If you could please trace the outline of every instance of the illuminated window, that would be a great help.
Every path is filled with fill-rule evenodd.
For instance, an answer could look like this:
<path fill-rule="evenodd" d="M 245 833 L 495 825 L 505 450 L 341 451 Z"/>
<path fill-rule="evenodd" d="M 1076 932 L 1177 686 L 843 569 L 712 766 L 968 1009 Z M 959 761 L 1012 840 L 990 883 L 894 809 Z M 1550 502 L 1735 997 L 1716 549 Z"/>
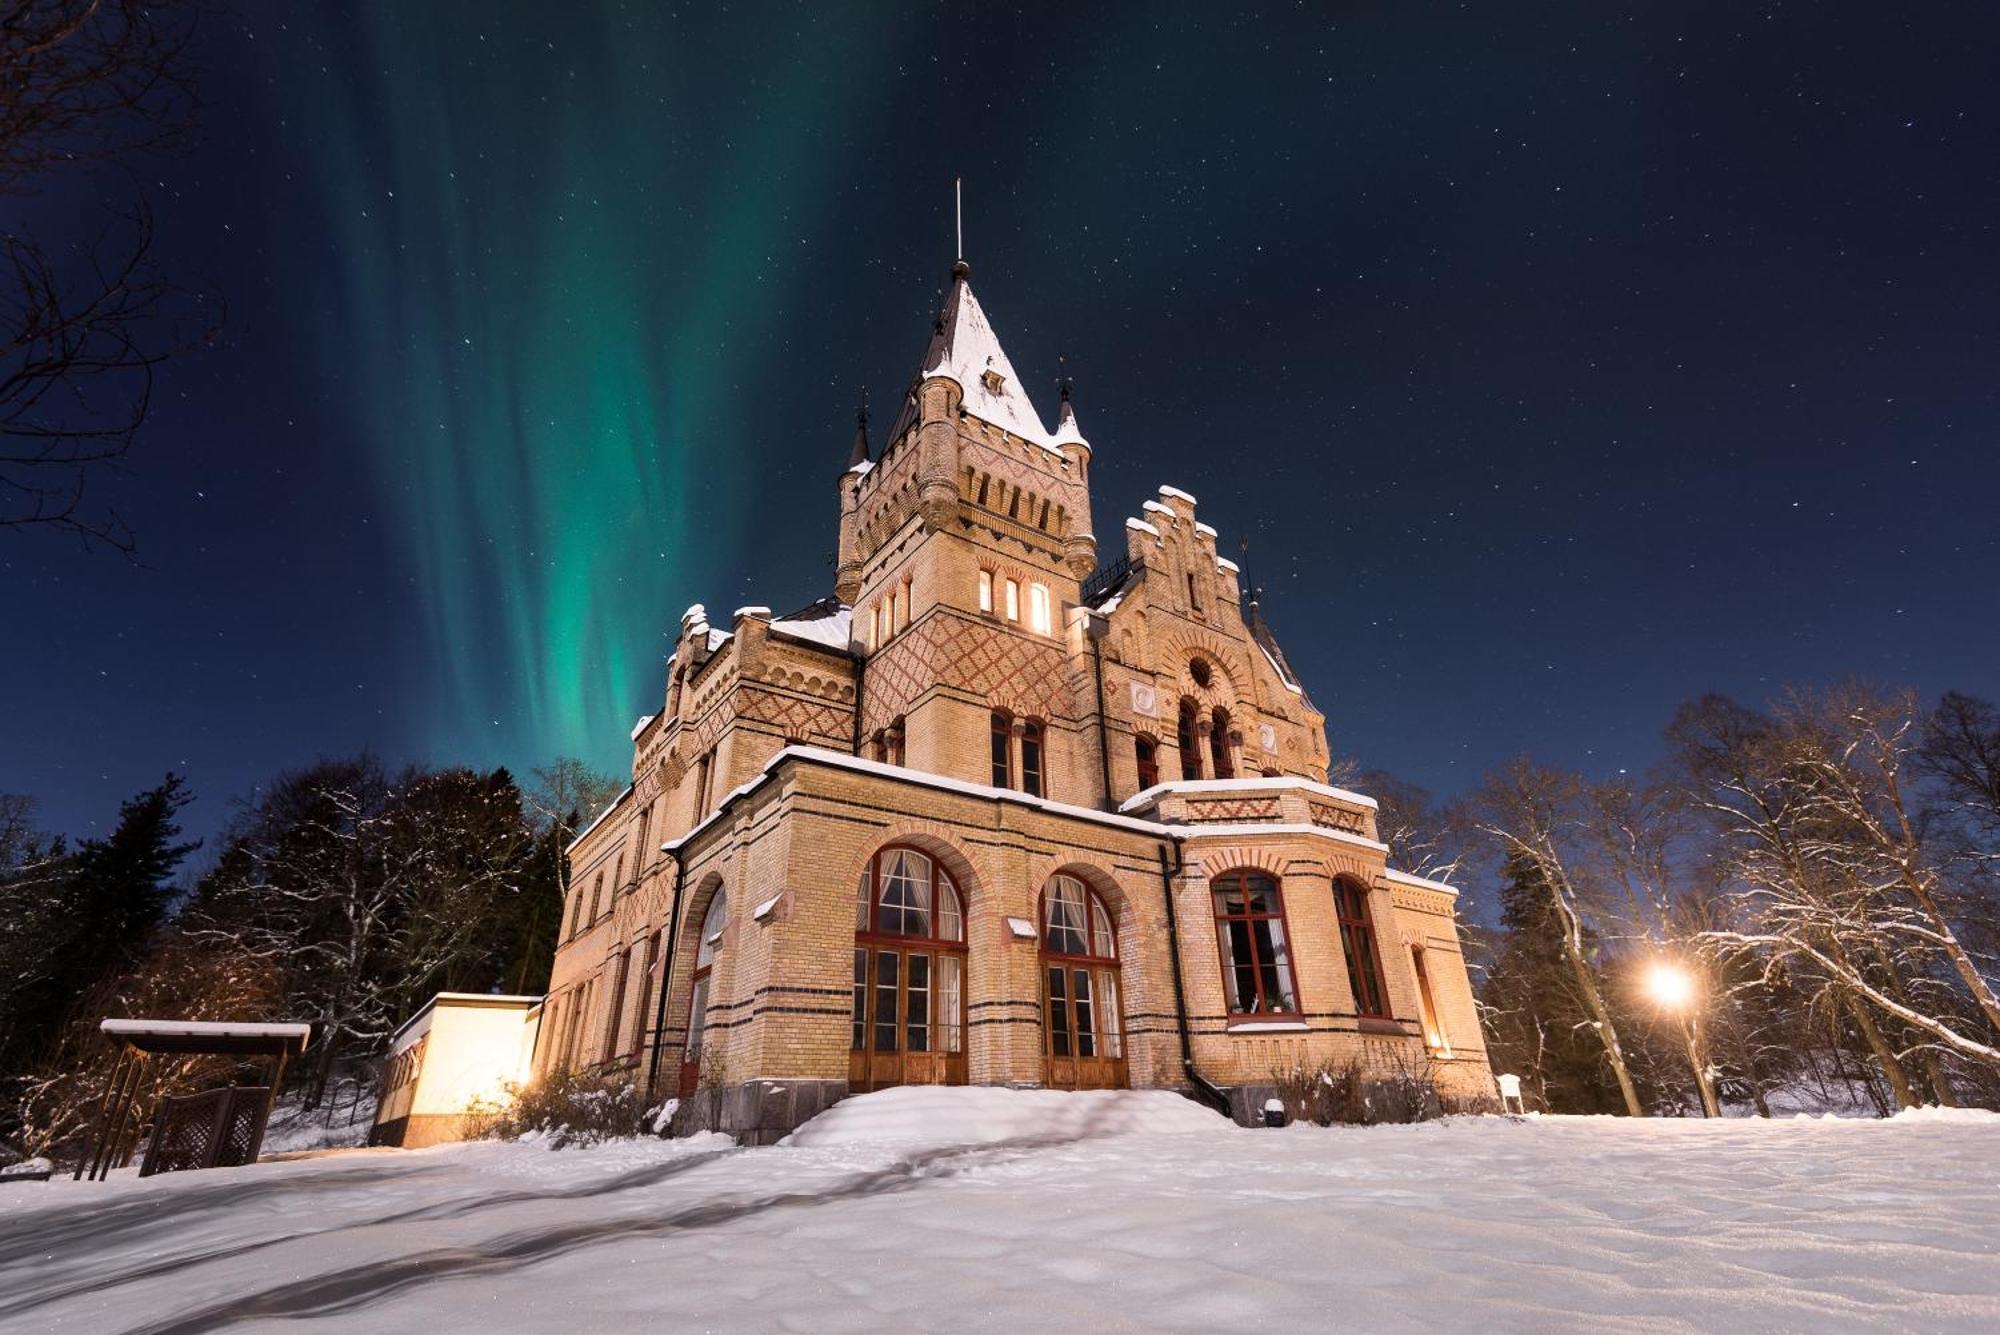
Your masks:
<path fill-rule="evenodd" d="M 1005 583 L 1005 616 L 1008 621 L 1018 621 L 1020 616 L 1019 603 L 1019 582 L 1009 578 Z"/>
<path fill-rule="evenodd" d="M 978 607 L 980 611 L 988 613 L 993 612 L 993 576 L 991 571 L 982 569 L 979 573 Z"/>
<path fill-rule="evenodd" d="M 1052 618 L 1050 594 L 1046 585 L 1037 582 L 1030 586 L 1030 628 L 1036 632 L 1044 635 L 1052 633 Z"/>
<path fill-rule="evenodd" d="M 1432 1051 L 1444 1056 L 1450 1056 L 1450 1046 L 1442 1031 L 1425 963 L 1425 950 L 1421 947 L 1412 947 L 1412 956 L 1419 994 L 1421 1020 L 1427 1044 Z"/>

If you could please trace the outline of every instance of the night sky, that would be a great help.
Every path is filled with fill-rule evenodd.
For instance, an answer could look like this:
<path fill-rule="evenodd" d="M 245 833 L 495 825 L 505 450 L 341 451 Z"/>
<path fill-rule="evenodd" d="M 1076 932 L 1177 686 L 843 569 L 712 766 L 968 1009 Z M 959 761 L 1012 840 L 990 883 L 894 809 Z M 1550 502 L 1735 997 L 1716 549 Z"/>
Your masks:
<path fill-rule="evenodd" d="M 180 769 L 201 796 L 188 824 L 211 833 L 259 780 L 327 753 L 526 767 L 565 752 L 623 771 L 631 721 L 659 704 L 662 660 L 686 604 L 796 606 L 831 591 L 836 492 L 863 386 L 886 420 L 916 366 L 951 258 L 951 178 L 963 174 L 974 288 L 1050 420 L 1059 351 L 1073 372 L 1105 549 L 1161 482 L 1186 488 L 1266 590 L 1265 610 L 1328 720 L 1333 749 L 1449 794 L 1516 752 L 1599 773 L 1653 762 L 1671 708 L 1709 689 L 1759 700 L 1789 683 L 1848 677 L 2000 695 L 2000 402 L 2000 91 L 1989 7 L 1576 5 L 1005 8 L 477 3 L 247 6 L 204 30 L 208 108 L 195 152 L 143 167 L 163 264 L 227 298 L 222 346 L 167 368 L 154 417 L 112 492 L 141 541 L 136 564 L 44 536 L 0 535 L 0 790 L 36 793 L 51 829 L 102 831 L 121 797 Z M 35 208 L 80 229 L 127 187 L 123 177 L 60 176 Z"/>

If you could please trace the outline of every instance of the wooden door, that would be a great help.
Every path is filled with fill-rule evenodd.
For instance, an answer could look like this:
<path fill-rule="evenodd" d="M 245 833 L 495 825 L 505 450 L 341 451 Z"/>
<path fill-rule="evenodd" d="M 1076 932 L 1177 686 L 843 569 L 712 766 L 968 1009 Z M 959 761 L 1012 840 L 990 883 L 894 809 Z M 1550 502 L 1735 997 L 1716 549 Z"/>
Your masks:
<path fill-rule="evenodd" d="M 911 950 L 856 945 L 853 1038 L 850 1057 L 850 1085 L 855 1093 L 905 1084 L 963 1084 L 966 1076 L 963 1048 L 963 955 L 951 951 Z"/>
<path fill-rule="evenodd" d="M 1045 959 L 1043 973 L 1045 1058 L 1045 1084 L 1060 1089 L 1106 1089 L 1127 1087 L 1116 969 L 1080 965 L 1058 959 Z"/>

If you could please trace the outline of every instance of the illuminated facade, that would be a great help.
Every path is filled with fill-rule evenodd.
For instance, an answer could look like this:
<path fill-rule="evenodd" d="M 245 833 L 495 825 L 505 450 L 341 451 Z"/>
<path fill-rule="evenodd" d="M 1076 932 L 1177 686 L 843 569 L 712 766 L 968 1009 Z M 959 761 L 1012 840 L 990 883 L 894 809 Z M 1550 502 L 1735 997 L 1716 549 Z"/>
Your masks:
<path fill-rule="evenodd" d="M 1325 723 L 1187 492 L 1162 486 L 1103 552 L 1089 504 L 1091 453 L 1065 389 L 1054 430 L 1044 426 L 958 265 L 925 359 L 878 454 L 862 421 L 838 484 L 839 544 L 833 596 L 786 616 L 746 606 L 718 625 L 700 605 L 684 614 L 659 709 L 633 729 L 633 784 L 570 848 L 572 878 L 536 1066 L 627 1068 L 689 1102 L 687 1120 L 767 1141 L 848 1092 L 916 1082 L 1182 1088 L 1248 1117 L 1281 1071 L 1354 1065 L 1373 1078 L 1425 1070 L 1447 1094 L 1484 1099 L 1492 1090 L 1456 930 L 1453 889 L 1387 868 L 1370 798 L 1329 785 Z"/>

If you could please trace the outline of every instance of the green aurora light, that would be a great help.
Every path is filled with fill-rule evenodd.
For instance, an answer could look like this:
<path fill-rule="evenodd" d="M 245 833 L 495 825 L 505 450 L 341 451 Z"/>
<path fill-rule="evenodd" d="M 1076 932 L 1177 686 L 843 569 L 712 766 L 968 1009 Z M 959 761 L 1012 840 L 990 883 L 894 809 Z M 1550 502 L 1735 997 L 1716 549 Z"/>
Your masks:
<path fill-rule="evenodd" d="M 295 58 L 303 41 L 321 68 L 269 79 L 280 114 L 305 126 L 318 160 L 296 172 L 317 188 L 326 247 L 301 253 L 330 379 L 345 396 L 358 456 L 372 473 L 425 615 L 428 644 L 405 684 L 410 736 L 441 756 L 517 763 L 568 751 L 612 767 L 634 707 L 655 692 L 681 594 L 701 588 L 705 569 L 741 542 L 754 459 L 729 446 L 721 385 L 770 331 L 785 238 L 807 228 L 841 164 L 820 130 L 852 114 L 856 61 L 888 54 L 841 23 L 802 22 L 759 43 L 759 68 L 703 69 L 696 53 L 715 47 L 660 19 L 602 7 L 543 7 L 504 14 L 481 5 L 344 7 L 286 35 Z M 813 67 L 842 71 L 842 78 L 800 78 Z"/>

